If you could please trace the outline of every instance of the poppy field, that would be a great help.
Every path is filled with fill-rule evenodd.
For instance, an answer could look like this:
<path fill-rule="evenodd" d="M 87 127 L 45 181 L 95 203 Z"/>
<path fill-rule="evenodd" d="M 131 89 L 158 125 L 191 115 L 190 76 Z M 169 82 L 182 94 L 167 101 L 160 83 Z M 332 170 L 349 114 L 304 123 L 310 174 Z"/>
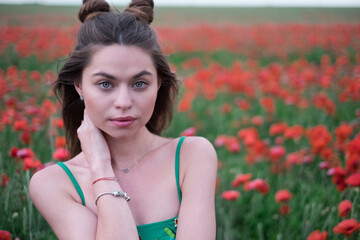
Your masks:
<path fill-rule="evenodd" d="M 243 23 L 231 22 L 188 23 L 173 25 L 159 24 L 155 27 L 163 49 L 168 55 L 172 68 L 178 75 L 182 83 L 172 124 L 163 134 L 169 137 L 198 135 L 206 137 L 215 147 L 219 159 L 216 192 L 217 240 L 255 239 L 266 240 L 352 240 L 360 238 L 360 19 L 342 20 L 338 15 L 336 21 L 291 21 Z M 49 85 L 56 79 L 57 69 L 74 46 L 79 25 L 70 15 L 55 14 L 51 16 L 32 15 L 20 16 L 1 16 L 0 37 L 0 239 L 56 239 L 55 235 L 33 205 L 28 194 L 29 179 L 35 172 L 58 161 L 69 159 L 59 105 Z"/>

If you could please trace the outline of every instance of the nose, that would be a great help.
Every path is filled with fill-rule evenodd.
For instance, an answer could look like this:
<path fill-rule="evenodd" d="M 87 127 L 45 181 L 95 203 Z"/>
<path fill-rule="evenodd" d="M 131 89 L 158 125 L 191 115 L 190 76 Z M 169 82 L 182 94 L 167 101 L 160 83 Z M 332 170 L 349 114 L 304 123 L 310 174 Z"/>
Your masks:
<path fill-rule="evenodd" d="M 131 108 L 132 104 L 131 90 L 126 86 L 119 86 L 118 90 L 116 93 L 114 103 L 115 107 L 119 109 L 125 110 Z"/>

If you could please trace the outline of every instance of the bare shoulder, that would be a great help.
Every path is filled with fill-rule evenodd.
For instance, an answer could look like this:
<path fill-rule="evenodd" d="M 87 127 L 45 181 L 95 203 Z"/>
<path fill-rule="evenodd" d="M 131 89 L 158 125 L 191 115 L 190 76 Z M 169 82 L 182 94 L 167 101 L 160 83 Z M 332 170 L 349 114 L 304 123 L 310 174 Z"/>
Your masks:
<path fill-rule="evenodd" d="M 184 144 L 190 145 L 194 147 L 195 148 L 201 148 L 200 150 L 204 148 L 205 149 L 210 150 L 214 150 L 214 149 L 213 145 L 209 142 L 209 140 L 203 137 L 197 136 L 192 136 L 190 137 L 186 137 L 184 141 Z"/>
<path fill-rule="evenodd" d="M 181 150 L 181 159 L 182 163 L 184 162 L 187 168 L 189 167 L 193 168 L 196 167 L 201 167 L 201 169 L 208 170 L 208 168 L 217 168 L 217 157 L 216 152 L 213 146 L 206 138 L 202 137 L 197 137 L 186 137 L 183 143 Z"/>
<path fill-rule="evenodd" d="M 35 174 L 31 177 L 30 184 L 30 190 L 33 189 L 37 188 L 39 186 L 45 187 L 47 185 L 58 182 L 59 169 L 60 167 L 56 165 L 58 164 L 54 164 L 50 166 L 48 166 L 46 167 L 34 173 Z"/>
<path fill-rule="evenodd" d="M 30 181 L 30 187 L 29 185 L 30 195 L 33 190 L 39 189 L 44 190 L 48 188 L 60 190 L 60 189 L 65 190 L 70 181 L 69 177 L 61 166 L 57 164 L 53 164 L 41 170 L 36 172 L 32 177 Z M 72 173 L 79 168 L 84 168 L 83 165 L 84 160 L 81 153 L 73 158 L 63 163 L 69 168 L 70 168 Z"/>
<path fill-rule="evenodd" d="M 54 191 L 58 192 L 62 185 L 63 187 L 63 176 L 62 169 L 56 164 L 54 164 L 36 172 L 31 178 L 29 186 L 29 193 L 31 198 L 35 204 L 36 206 L 37 200 L 38 199 L 42 199 L 50 194 Z"/>
<path fill-rule="evenodd" d="M 29 194 L 31 199 L 36 207 L 54 231 L 59 239 L 92 239 L 95 235 L 93 231 L 89 231 L 89 229 L 94 230 L 96 225 L 96 217 L 88 208 L 82 205 L 81 200 L 75 198 L 74 196 L 76 191 L 65 171 L 59 165 L 55 164 L 43 169 L 35 173 L 30 180 L 29 189 Z M 74 163 L 71 160 L 65 163 L 70 166 Z M 82 233 L 83 238 L 79 237 Z M 64 229 L 68 229 L 68 231 L 63 231 Z"/>
<path fill-rule="evenodd" d="M 187 137 L 184 141 L 180 156 L 180 165 L 184 167 L 184 178 L 181 186 L 182 196 L 182 200 L 179 213 L 179 226 L 177 236 L 180 239 L 190 239 L 194 236 L 201 236 L 200 239 L 215 239 L 215 231 L 216 227 L 215 214 L 215 196 L 217 169 L 217 158 L 215 149 L 207 139 L 200 137 Z"/>

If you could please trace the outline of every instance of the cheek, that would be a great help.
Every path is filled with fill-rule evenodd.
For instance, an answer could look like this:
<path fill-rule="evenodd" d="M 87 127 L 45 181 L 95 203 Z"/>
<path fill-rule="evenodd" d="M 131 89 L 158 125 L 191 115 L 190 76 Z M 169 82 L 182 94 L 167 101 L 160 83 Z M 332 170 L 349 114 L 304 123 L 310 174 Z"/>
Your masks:
<path fill-rule="evenodd" d="M 157 96 L 157 92 L 156 94 L 153 94 L 147 98 L 144 105 L 143 106 L 144 110 L 146 113 L 146 114 L 149 121 L 153 113 L 154 109 Z"/>
<path fill-rule="evenodd" d="M 99 100 L 93 99 L 85 99 L 84 98 L 85 108 L 90 119 L 96 126 L 97 124 L 97 123 L 101 117 L 99 116 L 103 116 L 105 115 L 101 113 L 107 108 L 104 106 L 104 102 Z"/>

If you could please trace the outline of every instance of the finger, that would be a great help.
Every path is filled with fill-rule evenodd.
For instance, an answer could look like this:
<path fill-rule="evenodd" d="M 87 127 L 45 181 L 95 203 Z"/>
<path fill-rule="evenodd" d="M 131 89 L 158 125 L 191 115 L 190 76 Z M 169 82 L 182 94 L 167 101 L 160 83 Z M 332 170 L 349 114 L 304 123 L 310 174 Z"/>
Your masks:
<path fill-rule="evenodd" d="M 95 126 L 91 120 L 89 116 L 90 115 L 88 115 L 86 110 L 84 110 L 84 118 L 83 122 L 84 120 L 84 125 L 88 127 L 95 127 Z"/>
<path fill-rule="evenodd" d="M 86 109 L 84 109 L 84 116 L 83 121 L 86 121 L 84 122 L 89 123 L 90 120 L 88 115 Z"/>

